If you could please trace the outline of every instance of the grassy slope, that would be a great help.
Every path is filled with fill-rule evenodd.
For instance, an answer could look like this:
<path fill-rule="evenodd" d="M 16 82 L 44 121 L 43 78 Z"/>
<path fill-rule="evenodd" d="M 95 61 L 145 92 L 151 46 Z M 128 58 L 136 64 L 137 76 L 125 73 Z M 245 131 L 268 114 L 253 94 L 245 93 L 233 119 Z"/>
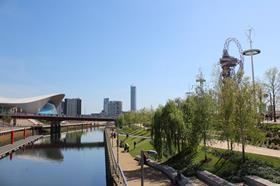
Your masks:
<path fill-rule="evenodd" d="M 233 156 L 231 156 L 231 160 L 225 160 L 214 154 L 210 153 L 206 154 L 212 160 L 206 163 L 202 163 L 204 159 L 204 153 L 200 148 L 194 162 L 199 165 L 199 168 L 203 170 L 207 170 L 219 176 L 234 182 L 236 181 L 238 182 L 242 180 L 243 175 L 253 174 L 270 180 L 275 182 L 279 182 L 279 176 L 280 164 L 280 158 L 260 155 L 248 153 L 246 153 L 246 157 L 248 160 L 245 166 L 242 166 L 241 159 L 241 152 L 235 152 Z M 208 148 L 211 150 L 215 150 L 222 154 L 225 150 L 220 149 Z M 258 161 L 258 164 L 253 163 Z M 247 174 L 246 171 L 250 171 Z M 278 174 L 277 172 L 278 169 Z"/>
<path fill-rule="evenodd" d="M 121 130 L 119 131 L 122 133 L 127 133 L 131 135 L 141 136 L 150 137 L 150 132 L 149 130 L 141 129 L 134 129 L 126 127 Z"/>
<path fill-rule="evenodd" d="M 201 163 L 204 158 L 204 152 L 200 149 L 199 148 L 197 155 L 194 160 L 194 163 L 199 164 L 201 169 L 203 170 L 207 170 L 222 177 L 227 178 L 237 173 L 240 167 L 240 163 L 234 163 L 230 161 L 219 161 L 220 157 L 216 155 L 209 153 L 206 155 L 212 160 L 206 163 Z M 139 155 L 141 150 L 145 150 L 154 149 L 153 145 L 150 143 L 150 139 L 141 139 L 134 137 L 129 136 L 127 139 L 125 136 L 120 136 L 120 140 L 123 140 L 130 145 L 130 154 L 135 157 L 137 155 Z M 252 160 L 263 162 L 277 169 L 280 169 L 280 158 L 261 155 L 254 154 L 250 153 L 246 153 L 246 157 Z M 150 135 L 150 132 L 143 129 L 134 129 L 126 128 L 122 130 L 119 132 L 126 133 L 127 133 L 131 135 L 148 136 Z M 241 157 L 241 152 L 235 152 L 234 157 L 236 159 L 240 159 Z M 219 149 L 215 149 L 216 150 L 221 153 L 225 152 L 225 150 Z M 136 141 L 137 143 L 135 150 L 134 147 L 133 142 Z M 163 161 L 167 159 L 165 158 L 164 157 Z M 210 149 L 214 149 L 214 148 L 208 148 Z"/>
<path fill-rule="evenodd" d="M 280 158 L 262 155 L 254 154 L 250 153 L 246 153 L 246 157 L 250 159 L 264 162 L 271 165 L 276 168 L 280 168 Z M 203 165 L 203 167 L 207 170 L 214 170 L 214 165 L 218 160 L 220 158 L 212 154 L 208 153 L 207 156 L 213 160 L 207 164 Z M 195 159 L 195 160 L 197 163 L 203 160 L 204 158 L 204 152 L 200 149 L 196 158 Z M 235 157 L 241 159 L 241 152 L 235 152 Z M 213 148 L 209 148 L 211 149 L 215 149 L 222 153 L 226 151 L 222 149 Z"/>
<path fill-rule="evenodd" d="M 136 155 L 140 155 L 140 151 L 143 150 L 147 150 L 154 149 L 151 143 L 150 144 L 150 139 L 141 139 L 133 137 L 129 137 L 127 138 L 124 136 L 120 136 L 120 140 L 122 140 L 126 143 L 128 143 L 130 148 L 129 147 L 130 153 L 131 155 L 135 157 Z M 136 146 L 135 150 L 134 148 L 134 140 L 137 143 Z"/>

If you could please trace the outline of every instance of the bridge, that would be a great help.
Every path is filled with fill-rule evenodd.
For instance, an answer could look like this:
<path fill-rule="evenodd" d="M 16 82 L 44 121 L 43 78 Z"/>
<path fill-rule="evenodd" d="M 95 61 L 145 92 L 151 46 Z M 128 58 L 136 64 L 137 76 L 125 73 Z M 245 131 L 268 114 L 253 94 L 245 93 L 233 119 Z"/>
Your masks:
<path fill-rule="evenodd" d="M 11 113 L 9 114 L 0 114 L 0 118 L 2 119 L 4 117 L 9 117 L 12 119 L 37 119 L 42 120 L 59 122 L 64 121 L 69 121 L 73 120 L 78 121 L 96 121 L 114 122 L 116 118 L 112 117 L 107 117 L 99 116 L 101 117 L 91 116 L 75 116 L 57 115 L 48 115 L 34 114 L 16 113 Z"/>
<path fill-rule="evenodd" d="M 10 117 L 13 121 L 15 127 L 16 123 L 16 119 L 35 119 L 48 121 L 52 122 L 50 124 L 50 129 L 51 139 L 54 140 L 60 139 L 61 131 L 61 122 L 64 121 L 83 121 L 102 122 L 115 122 L 115 118 L 113 117 L 106 117 L 82 116 L 75 116 L 55 115 L 46 115 L 36 114 L 16 113 L 10 113 L 8 114 L 0 114 L 0 119 L 4 118 L 5 117 Z M 39 130 L 39 131 L 44 127 L 40 126 L 35 126 L 37 127 L 32 127 L 32 132 L 34 128 L 34 130 Z"/>

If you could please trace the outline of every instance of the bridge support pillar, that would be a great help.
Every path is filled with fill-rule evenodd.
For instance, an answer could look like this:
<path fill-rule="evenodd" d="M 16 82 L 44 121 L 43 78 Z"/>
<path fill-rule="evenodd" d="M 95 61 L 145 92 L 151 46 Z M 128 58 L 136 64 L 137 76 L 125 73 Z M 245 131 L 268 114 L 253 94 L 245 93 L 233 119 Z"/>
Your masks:
<path fill-rule="evenodd" d="M 50 133 L 51 137 L 51 141 L 59 141 L 60 139 L 61 133 L 61 129 L 60 122 L 53 122 L 52 124 L 51 122 Z"/>

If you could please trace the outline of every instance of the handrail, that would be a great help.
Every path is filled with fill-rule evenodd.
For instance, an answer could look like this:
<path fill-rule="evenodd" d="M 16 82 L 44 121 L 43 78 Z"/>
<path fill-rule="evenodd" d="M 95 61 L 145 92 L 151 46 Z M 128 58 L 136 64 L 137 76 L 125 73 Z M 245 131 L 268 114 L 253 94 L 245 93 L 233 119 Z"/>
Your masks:
<path fill-rule="evenodd" d="M 0 130 L 0 134 L 10 133 L 13 129 L 14 132 L 20 131 L 27 130 L 31 129 L 31 127 L 23 127 L 19 128 L 13 128 L 1 131 Z"/>
<path fill-rule="evenodd" d="M 109 158 L 113 161 L 111 161 L 112 164 L 110 165 L 111 173 L 111 174 L 115 174 L 113 175 L 117 176 L 117 180 L 114 181 L 119 185 L 128 186 L 126 178 L 119 164 L 117 163 L 115 155 L 112 149 L 112 146 L 110 141 L 109 132 L 109 128 L 105 129 L 106 144 L 107 146 Z"/>

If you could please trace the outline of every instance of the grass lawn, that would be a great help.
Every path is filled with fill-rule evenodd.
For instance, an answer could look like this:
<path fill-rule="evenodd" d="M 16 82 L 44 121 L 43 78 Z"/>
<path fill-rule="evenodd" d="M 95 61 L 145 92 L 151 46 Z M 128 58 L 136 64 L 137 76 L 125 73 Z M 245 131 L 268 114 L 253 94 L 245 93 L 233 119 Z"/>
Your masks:
<path fill-rule="evenodd" d="M 120 140 L 122 140 L 125 142 L 123 143 L 128 143 L 130 152 L 129 153 L 134 157 L 135 157 L 141 153 L 141 150 L 155 150 L 151 142 L 151 139 L 143 139 L 135 137 L 133 137 L 130 135 L 141 136 L 150 137 L 150 132 L 151 131 L 140 128 L 136 129 L 126 128 L 121 129 L 123 130 L 118 130 L 122 133 L 128 133 L 130 137 L 126 138 L 126 136 L 119 136 Z M 163 156 L 161 160 L 162 163 L 164 161 L 168 158 L 164 156 Z M 134 146 L 134 141 L 137 143 L 135 149 Z M 155 158 L 154 157 L 150 157 L 150 158 L 155 160 Z"/>
<path fill-rule="evenodd" d="M 154 149 L 153 145 L 150 143 L 150 139 L 143 139 L 134 137 L 130 137 L 126 138 L 125 136 L 119 136 L 120 140 L 122 140 L 125 142 L 123 143 L 128 143 L 129 147 L 129 153 L 134 157 L 138 155 L 140 155 L 141 150 L 149 150 Z M 137 143 L 135 149 L 134 146 L 134 140 Z"/>

